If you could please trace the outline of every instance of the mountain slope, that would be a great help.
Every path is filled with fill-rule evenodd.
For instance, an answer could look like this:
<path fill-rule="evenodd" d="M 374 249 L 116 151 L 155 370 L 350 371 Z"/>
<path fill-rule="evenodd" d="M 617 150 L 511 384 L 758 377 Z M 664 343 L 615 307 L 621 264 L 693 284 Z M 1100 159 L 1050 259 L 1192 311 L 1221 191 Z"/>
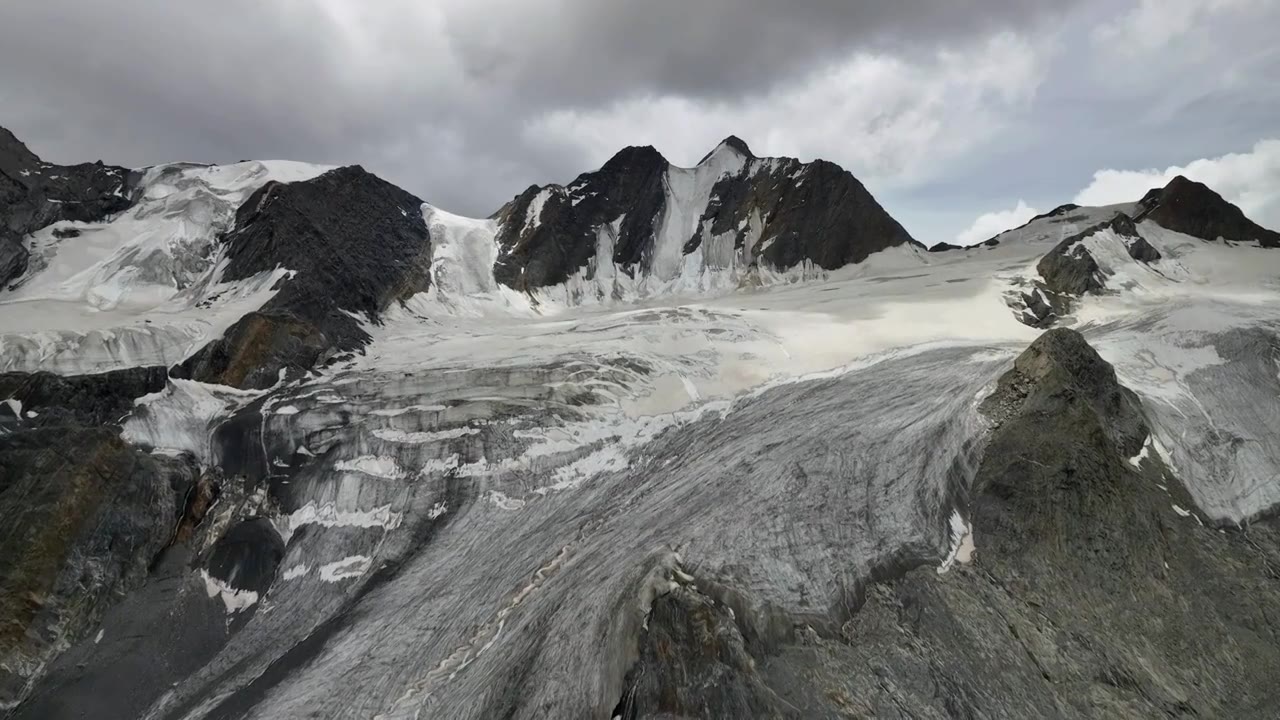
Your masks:
<path fill-rule="evenodd" d="M 101 163 L 61 166 L 43 162 L 6 129 L 0 127 L 0 289 L 27 270 L 29 252 L 22 244 L 23 236 L 58 221 L 94 222 L 130 207 L 129 195 L 138 179 L 137 174 L 123 168 L 106 166 Z"/>
<path fill-rule="evenodd" d="M 672 168 L 652 149 L 631 148 L 565 187 L 532 188 L 489 219 L 460 218 L 357 169 L 262 163 L 164 166 L 143 171 L 128 211 L 92 222 L 59 221 L 24 238 L 34 263 L 0 299 L 0 361 L 15 370 L 0 377 L 0 526 L 12 527 L 1 574 L 0 700 L 14 718 L 455 717 L 1273 716 L 1278 671 L 1280 455 L 1280 254 L 1241 222 L 1224 202 L 1179 188 L 1106 209 L 1064 206 L 980 247 L 927 253 L 835 166 L 756 158 L 730 138 L 693 169 Z"/>

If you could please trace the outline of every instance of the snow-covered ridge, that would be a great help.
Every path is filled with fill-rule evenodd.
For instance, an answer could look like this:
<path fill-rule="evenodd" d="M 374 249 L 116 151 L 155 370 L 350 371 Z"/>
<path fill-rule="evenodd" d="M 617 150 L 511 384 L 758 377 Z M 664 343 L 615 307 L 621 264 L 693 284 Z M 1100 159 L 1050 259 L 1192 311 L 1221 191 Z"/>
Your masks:
<path fill-rule="evenodd" d="M 221 283 L 222 259 L 216 237 L 232 225 L 237 210 L 250 194 L 269 181 L 287 182 L 309 179 L 327 171 L 330 167 L 287 161 L 257 161 L 218 166 L 179 163 L 148 168 L 135 192 L 135 205 L 119 215 L 100 223 L 58 222 L 31 235 L 25 241 L 32 255 L 27 272 L 7 289 L 0 289 L 0 368 L 12 370 L 44 369 L 67 373 L 98 372 L 125 366 L 175 363 L 217 336 L 239 318 L 268 301 L 287 268 L 235 283 Z"/>
<path fill-rule="evenodd" d="M 443 314 L 476 315 L 485 313 L 552 314 L 571 307 L 627 304 L 654 299 L 697 299 L 741 289 L 825 278 L 828 273 L 808 262 L 782 271 L 755 260 L 764 224 L 759 210 L 753 210 L 733 232 L 713 233 L 710 220 L 702 220 L 714 198 L 714 186 L 722 179 L 774 171 L 787 162 L 796 165 L 793 180 L 804 169 L 797 161 L 752 157 L 725 141 L 693 168 L 668 165 L 662 177 L 663 205 L 657 218 L 646 264 L 632 268 L 614 263 L 614 252 L 627 212 L 622 212 L 607 222 L 594 227 L 595 246 L 589 263 L 563 283 L 517 292 L 495 280 L 494 266 L 499 254 L 497 238 L 502 228 L 499 220 L 462 217 L 424 203 L 423 211 L 433 242 L 433 288 L 408 303 L 410 311 L 423 316 Z M 525 211 L 507 222 L 521 222 L 520 233 L 527 233 L 539 228 L 547 201 L 554 196 L 566 198 L 575 205 L 584 199 L 587 187 L 578 181 L 568 186 L 549 185 L 536 192 Z M 743 247 L 735 247 L 736 237 L 741 230 L 747 230 Z M 700 241 L 686 254 L 685 247 L 692 237 Z"/>

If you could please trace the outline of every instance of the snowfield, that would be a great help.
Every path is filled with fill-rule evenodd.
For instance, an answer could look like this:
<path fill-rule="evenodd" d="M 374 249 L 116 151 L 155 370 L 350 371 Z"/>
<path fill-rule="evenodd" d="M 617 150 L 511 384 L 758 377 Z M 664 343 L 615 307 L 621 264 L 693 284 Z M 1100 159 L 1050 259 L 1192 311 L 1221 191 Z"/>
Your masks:
<path fill-rule="evenodd" d="M 0 370 L 47 370 L 65 374 L 95 373 L 127 367 L 176 364 L 222 333 L 239 318 L 271 299 L 278 282 L 289 275 L 287 267 L 233 284 L 220 282 L 222 266 L 217 236 L 231 227 L 238 207 L 257 189 L 269 182 L 305 181 L 326 171 L 329 167 L 286 161 L 255 161 L 223 166 L 172 164 L 148 168 L 137 191 L 139 199 L 131 209 L 103 223 L 58 222 L 27 238 L 32 257 L 26 274 L 0 294 Z"/>

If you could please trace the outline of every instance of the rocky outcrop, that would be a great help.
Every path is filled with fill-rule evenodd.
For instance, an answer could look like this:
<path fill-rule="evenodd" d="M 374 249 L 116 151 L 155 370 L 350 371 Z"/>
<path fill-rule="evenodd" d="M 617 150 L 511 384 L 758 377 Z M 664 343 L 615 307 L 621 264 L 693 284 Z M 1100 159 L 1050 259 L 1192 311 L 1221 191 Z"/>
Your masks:
<path fill-rule="evenodd" d="M 59 221 L 97 222 L 107 216 L 121 212 L 131 206 L 130 194 L 141 175 L 137 172 L 97 162 L 63 166 L 44 162 L 7 130 L 0 127 L 0 289 L 23 274 L 27 266 L 28 252 L 21 242 L 25 235 Z"/>
<path fill-rule="evenodd" d="M 1132 462 L 1149 440 L 1138 396 L 1119 384 L 1114 371 L 1075 331 L 1057 329 L 1046 332 L 1020 356 L 979 408 L 993 426 L 971 487 L 957 505 L 976 551 L 942 573 L 924 553 L 904 554 L 897 565 L 885 566 L 852 602 L 841 626 L 783 624 L 787 632 L 765 641 L 747 613 L 702 581 L 677 585 L 656 600 L 615 716 L 626 718 L 707 717 L 1216 717 L 1269 717 L 1275 709 L 1271 677 L 1280 669 L 1280 530 L 1273 519 L 1226 531 L 1206 526 L 1178 482 L 1154 451 Z"/>
<path fill-rule="evenodd" d="M 150 563 L 170 541 L 198 472 L 190 459 L 153 456 L 125 444 L 114 429 L 79 425 L 51 425 L 0 434 L 0 526 L 5 527 L 0 543 L 0 707 L 18 700 L 46 663 L 71 644 L 89 635 L 105 611 L 146 577 Z"/>
<path fill-rule="evenodd" d="M 1165 187 L 1151 190 L 1140 202 L 1141 211 L 1137 220 L 1150 220 L 1170 230 L 1211 241 L 1221 239 L 1237 242 L 1256 242 L 1263 247 L 1280 247 L 1280 233 L 1262 227 L 1247 218 L 1241 210 L 1204 184 L 1177 175 Z"/>
<path fill-rule="evenodd" d="M 1139 236 L 1128 243 L 1126 248 L 1130 257 L 1140 262 L 1147 263 L 1151 263 L 1162 259 L 1162 254 L 1143 237 Z"/>
<path fill-rule="evenodd" d="M 874 252 L 914 241 L 851 174 L 826 160 L 806 164 L 791 158 L 756 158 L 737 137 L 729 137 L 693 168 L 675 168 L 652 147 L 626 147 L 599 170 L 581 175 L 567 186 L 532 186 L 497 213 L 499 256 L 494 267 L 497 282 L 524 291 L 561 283 L 596 262 L 610 263 L 630 277 L 655 276 L 662 281 L 673 280 L 666 255 L 678 264 L 682 258 L 701 251 L 701 268 L 723 269 L 735 264 L 785 270 L 806 263 L 829 270 L 861 261 Z"/>
<path fill-rule="evenodd" d="M 1147 432 L 1136 396 L 1118 384 L 1114 372 L 1074 330 L 1049 330 L 1021 356 L 981 407 L 995 425 L 973 485 L 968 515 L 977 549 L 971 565 L 956 565 L 944 575 L 923 567 L 870 587 L 864 604 L 835 639 L 815 638 L 761 660 L 763 677 L 803 717 L 873 716 L 878 717 L 1268 717 L 1275 711 L 1272 678 L 1280 668 L 1280 528 L 1271 520 L 1224 532 L 1205 525 L 1177 480 L 1154 452 L 1137 464 L 1125 461 L 1142 447 Z"/>
<path fill-rule="evenodd" d="M 956 245 L 945 242 L 941 242 L 933 245 L 926 248 L 928 252 L 945 252 L 955 250 L 967 250 L 979 247 L 997 247 L 1000 243 L 998 236 L 986 240 L 978 244 L 966 246 Z"/>
<path fill-rule="evenodd" d="M 240 387 L 263 388 L 276 382 L 281 371 L 306 370 L 340 351 L 356 349 L 369 339 L 358 318 L 373 322 L 390 304 L 427 289 L 430 281 L 431 243 L 418 198 L 354 165 L 330 171 L 312 180 L 289 183 L 268 183 L 248 198 L 238 211 L 234 228 L 222 239 L 229 260 L 223 280 L 241 280 L 282 267 L 293 271 L 275 296 L 258 311 L 245 315 L 220 338 L 176 368 L 175 375 Z"/>
<path fill-rule="evenodd" d="M 835 164 L 822 160 L 806 163 L 786 158 L 753 162 L 740 174 L 722 177 L 715 186 L 699 227 L 709 226 L 710 236 L 734 233 L 734 248 L 741 248 L 754 241 L 757 261 L 775 269 L 787 269 L 808 261 L 827 271 L 862 261 L 876 251 L 913 242 L 911 236 L 878 203 L 857 179 Z M 686 254 L 707 238 L 707 234 L 695 235 L 685 247 Z M 760 230 L 752 229 L 752 218 L 759 218 Z"/>
<path fill-rule="evenodd" d="M 1091 226 L 1062 240 L 1037 263 L 1038 276 L 1031 291 L 1021 293 L 1022 303 L 1017 316 L 1023 323 L 1036 327 L 1048 327 L 1070 311 L 1073 301 L 1085 294 L 1102 292 L 1106 286 L 1107 273 L 1084 243 L 1086 239 L 1104 231 L 1111 231 L 1125 243 L 1128 255 L 1142 262 L 1152 262 L 1160 258 L 1159 252 L 1140 235 L 1132 219 L 1123 213 L 1118 213 L 1111 219 Z M 1070 210 L 1076 206 L 1062 206 Z"/>
<path fill-rule="evenodd" d="M 1131 219 L 1120 213 L 1114 219 L 1098 224 L 1065 239 L 1041 259 L 1036 268 L 1048 291 L 1061 295 L 1080 295 L 1101 290 L 1105 284 L 1105 279 L 1096 260 L 1081 243 L 1086 239 L 1102 231 L 1111 230 L 1119 236 L 1136 240 L 1139 236 Z"/>
<path fill-rule="evenodd" d="M 657 599 L 649 615 L 637 662 L 628 675 L 625 694 L 611 715 L 626 720 L 653 717 L 796 717 L 800 717 L 791 706 L 777 695 L 757 669 L 757 663 L 750 646 L 732 609 L 692 588 L 681 587 Z"/>
<path fill-rule="evenodd" d="M 140 367 L 93 375 L 63 376 L 46 372 L 28 373 L 18 372 L 0 373 L 0 428 L 75 425 L 97 426 L 118 424 L 132 409 L 136 398 L 162 390 L 165 386 L 168 375 L 164 367 Z"/>

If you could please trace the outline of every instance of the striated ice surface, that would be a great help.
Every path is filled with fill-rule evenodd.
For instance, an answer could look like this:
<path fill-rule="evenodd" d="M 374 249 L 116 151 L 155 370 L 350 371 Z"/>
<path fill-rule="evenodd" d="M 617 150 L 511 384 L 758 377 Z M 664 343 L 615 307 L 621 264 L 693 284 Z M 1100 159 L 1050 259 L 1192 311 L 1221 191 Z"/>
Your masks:
<path fill-rule="evenodd" d="M 372 340 L 363 352 L 264 392 L 239 394 L 181 380 L 140 402 L 125 431 L 130 440 L 241 470 L 285 543 L 276 581 L 261 599 L 210 591 L 247 624 L 205 666 L 161 696 L 145 717 L 553 717 L 608 714 L 618 701 L 628 650 L 654 598 L 690 577 L 723 579 L 744 595 L 747 611 L 816 624 L 839 620 L 869 572 L 907 547 L 934 558 L 940 573 L 970 562 L 979 542 L 956 500 L 971 479 L 988 425 L 976 409 L 1011 362 L 1040 332 L 1017 321 L 1011 300 L 1031 286 L 1037 261 L 1064 237 L 1109 218 L 1116 208 L 1082 208 L 1001 236 L 999 245 L 939 254 L 901 246 L 829 274 L 796 273 L 747 287 L 720 238 L 703 237 L 698 257 L 656 253 L 654 274 L 632 278 L 605 268 L 618 225 L 599 228 L 597 263 L 562 286 L 519 295 L 492 281 L 494 223 L 422 208 L 433 238 L 433 287 L 366 326 Z M 1124 239 L 1106 230 L 1083 242 L 1105 271 L 1107 290 L 1079 300 L 1063 323 L 1080 329 L 1142 401 L 1155 435 L 1130 464 L 1158 455 L 1180 477 L 1207 518 L 1240 522 L 1280 501 L 1280 364 L 1280 252 L 1200 241 L 1143 223 L 1139 229 L 1164 258 L 1148 266 L 1129 258 Z M 697 200 L 708 180 L 696 168 L 667 178 L 672 193 Z M 676 202 L 661 224 L 667 240 L 699 231 Z M 738 168 L 731 148 L 707 167 Z"/>

